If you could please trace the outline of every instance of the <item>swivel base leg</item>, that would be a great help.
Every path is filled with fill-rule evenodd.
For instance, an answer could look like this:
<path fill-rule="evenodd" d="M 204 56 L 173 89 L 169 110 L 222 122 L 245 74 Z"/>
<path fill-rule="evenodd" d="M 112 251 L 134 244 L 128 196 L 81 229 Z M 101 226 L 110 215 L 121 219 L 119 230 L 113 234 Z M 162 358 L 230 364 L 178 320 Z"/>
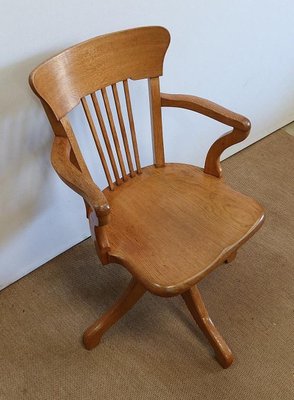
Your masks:
<path fill-rule="evenodd" d="M 227 368 L 231 365 L 233 361 L 233 357 L 232 353 L 230 349 L 216 328 L 209 316 L 199 291 L 195 285 L 194 287 L 187 291 L 182 294 L 182 296 L 192 316 L 202 331 L 205 335 L 212 346 L 215 352 L 216 358 L 219 363 L 223 368 Z"/>
<path fill-rule="evenodd" d="M 85 346 L 88 350 L 92 349 L 98 345 L 103 334 L 132 308 L 143 295 L 145 292 L 145 288 L 138 282 L 133 278 L 132 278 L 126 290 L 122 295 L 107 312 L 91 325 L 84 333 L 83 338 L 83 342 Z"/>

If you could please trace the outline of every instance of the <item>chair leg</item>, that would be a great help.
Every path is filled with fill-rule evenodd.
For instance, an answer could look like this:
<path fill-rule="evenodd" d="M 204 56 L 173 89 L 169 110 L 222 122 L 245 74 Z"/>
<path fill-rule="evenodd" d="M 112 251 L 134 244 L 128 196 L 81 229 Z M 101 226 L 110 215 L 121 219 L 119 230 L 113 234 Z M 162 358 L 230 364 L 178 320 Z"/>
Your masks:
<path fill-rule="evenodd" d="M 205 335 L 212 346 L 215 352 L 216 358 L 219 363 L 223 368 L 227 368 L 231 365 L 233 361 L 233 357 L 232 353 L 230 349 L 220 334 L 211 320 L 204 304 L 198 288 L 195 286 L 182 294 L 182 296 L 192 316 L 198 325 Z"/>
<path fill-rule="evenodd" d="M 88 350 L 92 349 L 98 345 L 103 334 L 106 331 L 131 309 L 134 304 L 142 297 L 146 290 L 139 282 L 132 278 L 126 290 L 122 295 L 107 312 L 90 326 L 84 333 L 83 337 L 83 341 L 85 346 Z"/>
<path fill-rule="evenodd" d="M 236 258 L 237 252 L 236 250 L 235 252 L 231 253 L 227 258 L 225 261 L 225 263 L 231 263 Z"/>

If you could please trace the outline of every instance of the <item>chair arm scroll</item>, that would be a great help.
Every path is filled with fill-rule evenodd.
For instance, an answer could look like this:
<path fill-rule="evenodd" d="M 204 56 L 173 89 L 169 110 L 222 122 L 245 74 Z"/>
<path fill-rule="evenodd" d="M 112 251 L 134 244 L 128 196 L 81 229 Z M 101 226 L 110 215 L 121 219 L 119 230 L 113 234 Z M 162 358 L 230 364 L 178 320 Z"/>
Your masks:
<path fill-rule="evenodd" d="M 103 193 L 102 192 L 93 181 L 91 177 L 83 173 L 71 162 L 70 157 L 71 146 L 67 138 L 63 137 L 55 137 L 53 144 L 51 156 L 51 161 L 54 168 L 61 179 L 76 192 L 82 196 L 87 204 L 94 210 L 99 222 L 99 227 L 107 224 L 109 219 L 110 207 Z"/>

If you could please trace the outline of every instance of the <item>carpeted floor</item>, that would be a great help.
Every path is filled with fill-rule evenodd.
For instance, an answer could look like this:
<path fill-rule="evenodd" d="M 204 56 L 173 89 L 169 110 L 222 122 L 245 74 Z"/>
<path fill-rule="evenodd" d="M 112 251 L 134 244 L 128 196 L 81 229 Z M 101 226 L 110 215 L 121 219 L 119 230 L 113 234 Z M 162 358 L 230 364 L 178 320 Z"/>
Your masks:
<path fill-rule="evenodd" d="M 293 182 L 294 160 L 294 138 L 281 130 L 223 162 L 225 176 L 234 187 L 254 197 L 264 205 L 267 215 L 264 227 L 239 252 L 236 260 L 230 265 L 223 265 L 200 283 L 200 289 L 212 318 L 234 352 L 235 362 L 229 369 L 223 370 L 214 359 L 211 349 L 188 313 L 181 298 L 163 299 L 146 294 L 132 311 L 107 333 L 98 347 L 89 353 L 81 345 L 81 335 L 84 329 L 110 305 L 125 287 L 129 278 L 127 272 L 115 265 L 100 267 L 90 240 L 83 242 L 4 290 L 0 294 L 0 400 L 38 399 L 42 400 L 53 399 L 113 399 L 211 399 L 294 400 L 294 187 Z"/>

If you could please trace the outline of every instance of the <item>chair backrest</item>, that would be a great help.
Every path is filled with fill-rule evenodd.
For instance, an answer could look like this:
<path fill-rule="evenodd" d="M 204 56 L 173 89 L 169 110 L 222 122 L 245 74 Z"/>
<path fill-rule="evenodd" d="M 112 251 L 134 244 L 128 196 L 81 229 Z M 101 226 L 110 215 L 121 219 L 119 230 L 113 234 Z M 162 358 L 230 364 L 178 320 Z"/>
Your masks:
<path fill-rule="evenodd" d="M 149 82 L 151 114 L 153 133 L 154 162 L 156 166 L 164 165 L 164 156 L 162 131 L 159 79 L 162 74 L 164 57 L 169 44 L 170 38 L 168 31 L 161 27 L 143 27 L 109 34 L 97 37 L 72 47 L 64 51 L 40 65 L 30 74 L 30 84 L 33 90 L 41 100 L 54 132 L 56 136 L 66 136 L 69 140 L 74 157 L 74 162 L 80 170 L 89 173 L 68 118 L 68 113 L 81 102 L 110 188 L 114 190 L 110 169 L 112 169 L 115 182 L 119 184 L 141 172 L 141 168 L 132 109 L 128 79 L 136 80 L 148 78 Z M 128 142 L 128 137 L 117 86 L 118 82 L 122 82 L 132 146 Z M 110 85 L 120 130 L 121 142 L 119 136 L 107 90 Z M 105 124 L 96 92 L 101 91 L 104 107 L 109 123 Z M 99 137 L 103 139 L 110 163 L 106 161 Z M 132 165 L 131 146 L 133 151 L 136 166 Z M 94 104 L 90 108 L 86 96 Z M 92 116 L 91 109 L 95 111 L 96 116 Z M 96 119 L 100 128 L 98 135 Z M 110 142 L 109 132 L 113 138 Z M 108 133 L 106 125 L 111 129 Z"/>

